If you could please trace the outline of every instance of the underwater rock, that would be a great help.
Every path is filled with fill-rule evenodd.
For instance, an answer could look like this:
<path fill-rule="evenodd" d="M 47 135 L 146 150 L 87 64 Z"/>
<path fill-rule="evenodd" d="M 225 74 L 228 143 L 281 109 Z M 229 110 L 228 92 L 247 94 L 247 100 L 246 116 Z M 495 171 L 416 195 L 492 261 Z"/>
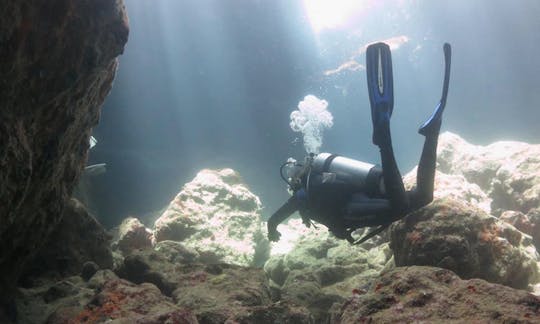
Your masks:
<path fill-rule="evenodd" d="M 278 225 L 278 230 L 281 234 L 280 240 L 277 242 L 271 242 L 271 248 L 270 255 L 273 256 L 287 254 L 294 250 L 296 245 L 303 240 L 309 240 L 309 238 L 315 238 L 322 234 L 325 238 L 329 230 L 323 225 L 312 226 L 309 228 L 305 226 L 300 218 L 292 217 L 285 222 Z"/>
<path fill-rule="evenodd" d="M 424 265 L 434 266 L 448 269 L 453 271 L 463 278 L 478 278 L 516 288 L 524 288 L 540 279 L 537 266 L 538 254 L 532 243 L 530 236 L 523 234 L 512 226 L 486 213 L 478 207 L 450 198 L 441 198 L 410 214 L 404 219 L 393 224 L 390 229 L 390 246 L 394 253 L 395 262 L 396 266 Z"/>
<path fill-rule="evenodd" d="M 531 210 L 526 214 L 527 219 L 529 220 L 532 225 L 531 227 L 531 231 L 530 235 L 532 236 L 534 243 L 538 251 L 539 250 L 540 252 L 540 208 L 536 208 Z"/>
<path fill-rule="evenodd" d="M 272 304 L 269 291 L 263 271 L 257 268 L 248 268 L 234 265 L 220 264 L 209 265 L 191 264 L 176 267 L 177 287 L 173 293 L 173 297 L 177 305 L 193 310 L 200 322 L 207 323 L 222 323 L 235 317 L 239 314 L 246 314 L 254 307 L 268 306 Z"/>
<path fill-rule="evenodd" d="M 199 258 L 199 254 L 195 250 L 185 247 L 182 243 L 174 241 L 161 241 L 155 245 L 154 249 L 162 254 L 169 262 L 176 263 L 182 263 L 182 264 L 198 262 Z"/>
<path fill-rule="evenodd" d="M 196 317 L 190 312 L 175 305 L 171 299 L 161 294 L 160 290 L 152 284 L 146 283 L 139 285 L 120 279 L 111 270 L 99 270 L 87 283 L 77 276 L 67 278 L 57 282 L 46 282 L 38 287 L 30 289 L 19 288 L 19 292 L 17 296 L 18 323 L 98 323 L 119 320 L 123 322 L 152 323 L 197 323 Z"/>
<path fill-rule="evenodd" d="M 307 324 L 316 323 L 310 313 L 304 308 L 277 302 L 273 304 L 261 306 L 256 306 L 250 307 L 248 311 L 239 314 L 235 314 L 228 318 L 226 323 L 288 323 Z M 199 321 L 202 323 L 222 323 L 218 321 L 214 322 L 207 322 Z"/>
<path fill-rule="evenodd" d="M 354 246 L 345 241 L 336 238 L 321 226 L 316 229 L 304 231 L 301 227 L 294 237 L 298 238 L 289 253 L 274 255 L 264 264 L 264 270 L 270 281 L 270 286 L 278 291 L 279 299 L 287 304 L 306 307 L 314 317 L 315 322 L 327 322 L 329 311 L 334 304 L 339 304 L 352 294 L 352 291 L 358 287 L 367 286 L 380 272 L 392 256 L 387 243 L 367 250 L 364 245 Z M 282 238 L 296 226 L 303 226 L 299 220 L 292 219 L 286 224 L 280 225 L 280 232 L 282 232 Z"/>
<path fill-rule="evenodd" d="M 535 224 L 532 223 L 528 216 L 518 211 L 504 211 L 499 218 L 502 221 L 504 221 L 510 224 L 520 231 L 524 233 L 532 236 L 535 229 Z"/>
<path fill-rule="evenodd" d="M 158 287 L 162 294 L 172 298 L 177 305 L 191 310 L 200 322 L 209 323 L 223 323 L 227 320 L 241 322 L 240 319 L 268 319 L 270 324 L 273 319 L 296 320 L 300 323 L 309 323 L 310 316 L 308 310 L 300 306 L 288 305 L 273 302 L 271 298 L 267 280 L 262 269 L 225 264 L 214 264 L 184 263 L 185 256 L 178 256 L 175 252 L 182 243 L 170 241 L 158 242 L 155 250 L 148 249 L 135 251 L 124 259 L 124 264 L 117 273 L 123 278 L 138 283 L 152 283 Z"/>
<path fill-rule="evenodd" d="M 27 281 L 32 280 L 32 277 L 47 276 L 58 279 L 67 276 L 80 274 L 83 269 L 83 265 L 89 261 L 95 262 L 99 268 L 112 268 L 113 262 L 110 246 L 110 237 L 106 231 L 93 216 L 88 213 L 86 209 L 80 202 L 75 199 L 71 199 L 65 209 L 64 214 L 60 223 L 52 233 L 46 242 L 44 242 L 35 258 L 29 263 L 23 276 L 22 281 Z"/>
<path fill-rule="evenodd" d="M 163 294 L 169 296 L 177 285 L 169 279 L 174 279 L 174 265 L 163 260 L 161 255 L 153 252 L 146 253 L 140 252 L 136 252 L 124 258 L 123 263 L 116 272 L 119 277 L 126 279 L 137 284 L 144 283 L 151 283 L 158 287 Z"/>
<path fill-rule="evenodd" d="M 242 265 L 253 265 L 255 255 L 260 246 L 268 246 L 267 241 L 262 232 L 260 213 L 262 206 L 258 197 L 252 193 L 242 181 L 238 173 L 231 169 L 213 170 L 206 169 L 199 172 L 193 180 L 185 185 L 180 193 L 176 196 L 167 209 L 155 223 L 154 236 L 157 242 L 168 240 L 178 241 L 199 253 L 199 261 L 211 263 L 221 262 Z"/>
<path fill-rule="evenodd" d="M 117 237 L 115 241 L 115 245 L 125 254 L 129 254 L 133 250 L 137 249 L 152 248 L 152 234 L 151 230 L 147 229 L 137 218 L 132 217 L 128 217 L 122 221 L 118 229 Z"/>
<path fill-rule="evenodd" d="M 478 146 L 470 144 L 455 134 L 447 132 L 440 135 L 438 153 L 438 169 L 444 173 L 453 174 L 462 174 L 469 182 L 477 184 L 492 200 L 492 210 L 494 215 L 499 215 L 506 210 L 520 211 L 526 213 L 531 209 L 540 207 L 540 145 L 536 145 L 512 141 L 504 141 L 496 142 L 486 146 Z"/>
<path fill-rule="evenodd" d="M 91 128 L 97 124 L 101 106 L 111 87 L 117 65 L 116 57 L 122 53 L 128 36 L 128 21 L 122 0 L 68 0 L 60 1 L 38 0 L 21 0 L 17 1 L 2 1 L 0 8 L 0 109 L 0 281 L 1 300 L 9 296 L 26 261 L 31 258 L 59 223 L 63 214 L 63 210 L 86 163 Z"/>
<path fill-rule="evenodd" d="M 489 214 L 491 211 L 491 200 L 488 196 L 477 184 L 471 183 L 462 175 L 448 174 L 436 171 L 434 187 L 434 199 L 441 198 L 450 198 L 475 205 Z M 403 177 L 404 184 L 407 190 L 409 190 L 416 186 L 417 167 L 416 167 Z"/>
<path fill-rule="evenodd" d="M 76 306 L 78 307 L 69 306 L 59 307 L 47 320 L 48 323 L 99 323 L 118 320 L 122 323 L 167 323 L 194 324 L 198 323 L 196 318 L 193 313 L 189 310 L 176 306 L 169 297 L 163 296 L 158 288 L 152 284 L 148 283 L 137 285 L 121 279 L 114 279 L 106 282 L 98 293 L 84 307 Z"/>
<path fill-rule="evenodd" d="M 336 324 L 357 323 L 534 323 L 540 322 L 540 298 L 523 291 L 487 282 L 480 279 L 462 280 L 449 270 L 427 267 L 414 266 L 412 267 L 400 267 L 383 274 L 373 285 L 368 292 L 356 294 L 348 299 L 341 307 L 334 310 L 331 322 Z"/>
<path fill-rule="evenodd" d="M 106 269 L 104 270 L 98 270 L 87 282 L 87 287 L 92 289 L 99 290 L 101 289 L 106 282 L 114 279 L 118 279 L 118 277 L 112 270 Z"/>
<path fill-rule="evenodd" d="M 89 261 L 84 263 L 81 271 L 81 275 L 80 275 L 83 279 L 83 280 L 87 281 L 99 270 L 99 266 L 95 263 L 91 261 Z"/>
<path fill-rule="evenodd" d="M 73 308 L 78 308 L 82 310 L 85 305 L 90 303 L 95 293 L 93 289 L 86 287 L 84 282 L 80 276 L 72 276 L 59 281 L 47 281 L 36 287 L 26 289 L 20 287 L 16 298 L 17 310 L 17 323 L 45 323 L 47 319 L 54 313 L 56 309 L 69 306 Z"/>

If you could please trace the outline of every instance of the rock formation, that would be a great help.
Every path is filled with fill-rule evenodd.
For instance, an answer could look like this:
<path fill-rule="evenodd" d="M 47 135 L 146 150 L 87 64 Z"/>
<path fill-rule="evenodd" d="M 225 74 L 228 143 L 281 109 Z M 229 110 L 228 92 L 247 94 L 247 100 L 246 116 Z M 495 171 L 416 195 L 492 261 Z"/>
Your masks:
<path fill-rule="evenodd" d="M 110 236 L 94 217 L 89 214 L 81 203 L 74 199 L 71 199 L 65 209 L 61 221 L 41 247 L 38 253 L 27 265 L 22 280 L 25 285 L 33 285 L 26 280 L 38 276 L 42 277 L 45 276 L 58 279 L 69 276 L 81 274 L 85 263 L 90 262 L 94 263 L 98 268 L 107 269 L 111 269 L 113 265 L 113 259 L 110 244 Z"/>
<path fill-rule="evenodd" d="M 497 217 L 505 210 L 513 210 L 525 213 L 536 207 L 540 206 L 540 146 L 521 142 L 505 141 L 496 142 L 486 146 L 472 145 L 457 135 L 447 132 L 441 135 L 438 152 L 438 170 L 444 173 L 462 175 L 471 183 L 476 184 L 492 199 L 492 211 Z"/>
<path fill-rule="evenodd" d="M 391 247 L 394 253 L 394 259 L 397 266 L 427 265 L 450 269 L 464 279 L 478 278 L 516 288 L 526 289 L 529 284 L 536 282 L 540 279 L 537 266 L 538 256 L 531 238 L 507 223 L 487 214 L 477 207 L 449 198 L 444 198 L 436 200 L 431 204 L 409 215 L 402 221 L 395 223 L 390 230 L 391 240 Z"/>
<path fill-rule="evenodd" d="M 265 243 L 265 238 L 262 232 L 260 213 L 262 206 L 258 197 L 253 194 L 241 180 L 240 175 L 231 169 L 221 170 L 202 170 L 191 182 L 186 184 L 180 193 L 175 197 L 166 210 L 155 223 L 154 236 L 157 242 L 168 240 L 182 242 L 185 246 L 198 252 L 202 262 L 222 262 L 243 265 L 257 264 L 258 253 L 267 254 Z"/>
<path fill-rule="evenodd" d="M 152 231 L 144 226 L 137 218 L 132 217 L 128 217 L 121 223 L 118 229 L 118 234 L 114 241 L 114 245 L 124 254 L 129 254 L 132 250 L 136 249 L 140 249 L 149 248 L 152 246 Z"/>
<path fill-rule="evenodd" d="M 0 6 L 0 142 L 0 287 L 2 298 L 6 298 L 16 282 L 26 261 L 32 257 L 60 221 L 65 206 L 85 164 L 91 128 L 97 124 L 101 105 L 110 90 L 117 66 L 116 57 L 122 53 L 128 36 L 128 21 L 122 0 L 22 0 L 18 1 L 3 1 Z"/>
<path fill-rule="evenodd" d="M 368 293 L 361 293 L 351 296 L 333 316 L 331 323 L 341 324 L 354 323 L 538 323 L 540 319 L 540 299 L 524 291 L 512 289 L 501 285 L 489 283 L 481 279 L 462 280 L 450 271 L 438 268 L 413 266 L 397 268 L 382 275 L 373 284 Z"/>

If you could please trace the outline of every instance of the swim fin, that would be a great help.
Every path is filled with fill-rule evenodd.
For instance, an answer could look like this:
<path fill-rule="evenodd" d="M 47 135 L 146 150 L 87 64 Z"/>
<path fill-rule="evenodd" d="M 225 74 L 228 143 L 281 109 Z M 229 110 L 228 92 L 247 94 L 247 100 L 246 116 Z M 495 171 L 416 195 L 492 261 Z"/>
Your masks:
<path fill-rule="evenodd" d="M 366 68 L 368 89 L 371 107 L 373 125 L 376 127 L 382 122 L 389 121 L 392 114 L 393 106 L 393 84 L 392 67 L 391 52 L 389 46 L 384 43 L 381 42 L 369 45 L 366 51 Z"/>
<path fill-rule="evenodd" d="M 448 91 L 450 74 L 451 62 L 451 47 L 449 43 L 445 43 L 443 47 L 445 60 L 445 71 L 444 78 L 442 95 L 440 101 L 436 107 L 434 111 L 428 120 L 420 127 L 418 132 L 422 135 L 426 136 L 432 134 L 439 132 L 442 119 L 442 114 L 444 110 L 446 103 Z"/>

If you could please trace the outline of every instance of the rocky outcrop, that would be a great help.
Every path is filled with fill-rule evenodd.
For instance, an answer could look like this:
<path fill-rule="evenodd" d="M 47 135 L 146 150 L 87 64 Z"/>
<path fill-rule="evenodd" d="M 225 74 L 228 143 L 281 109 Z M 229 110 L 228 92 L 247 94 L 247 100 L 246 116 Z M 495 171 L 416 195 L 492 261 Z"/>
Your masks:
<path fill-rule="evenodd" d="M 513 210 L 525 213 L 540 206 L 540 145 L 534 145 L 521 142 L 509 141 L 496 142 L 486 146 L 479 146 L 470 144 L 457 135 L 446 132 L 440 136 L 438 154 L 438 170 L 444 173 L 462 175 L 466 178 L 468 182 L 476 184 L 487 193 L 492 200 L 492 212 L 497 216 L 506 210 Z"/>
<path fill-rule="evenodd" d="M 295 228 L 301 233 L 293 247 L 288 253 L 273 255 L 264 266 L 264 270 L 270 281 L 270 285 L 273 289 L 273 294 L 282 301 L 290 305 L 296 305 L 306 307 L 312 315 L 316 323 L 328 322 L 329 310 L 336 304 L 340 304 L 355 291 L 364 287 L 368 287 L 387 263 L 391 263 L 391 252 L 386 244 L 368 249 L 363 246 L 351 245 L 346 241 L 337 239 L 320 225 L 310 232 L 305 232 L 300 220 L 293 219 L 279 227 L 284 236 Z"/>
<path fill-rule="evenodd" d="M 480 208 L 489 214 L 491 211 L 491 203 L 492 201 L 488 196 L 477 184 L 469 182 L 463 175 L 457 174 L 447 174 L 437 171 L 435 176 L 434 191 L 434 199 L 441 198 L 451 198 L 460 201 L 465 202 Z M 405 187 L 409 190 L 416 186 L 417 167 L 403 177 Z"/>
<path fill-rule="evenodd" d="M 135 323 L 164 323 L 197 324 L 198 322 L 195 316 L 190 310 L 178 307 L 173 302 L 170 298 L 162 295 L 157 287 L 149 283 L 145 283 L 137 285 L 121 279 L 112 279 L 105 282 L 99 291 L 92 298 L 91 302 L 87 304 L 83 307 L 77 306 L 64 305 L 56 309 L 54 313 L 50 315 L 47 321 L 49 323 L 100 323 L 110 321 L 118 320 L 124 323 L 134 322 Z"/>
<path fill-rule="evenodd" d="M 259 269 L 228 265 L 174 264 L 170 263 L 163 272 L 171 271 L 168 276 L 175 279 L 175 289 L 168 297 L 154 284 L 146 281 L 138 284 L 119 278 L 109 270 L 99 270 L 87 283 L 79 277 L 70 277 L 58 282 L 49 282 L 39 287 L 28 289 L 20 289 L 17 300 L 19 312 L 18 323 L 99 323 L 111 321 L 122 323 L 299 323 L 314 323 L 306 308 L 272 301 L 266 285 L 263 272 Z"/>
<path fill-rule="evenodd" d="M 148 229 L 136 218 L 132 217 L 127 217 L 129 218 L 124 219 L 118 228 L 117 235 L 115 238 L 114 246 L 120 250 L 123 254 L 129 254 L 132 250 L 150 248 L 152 247 L 152 231 Z"/>
<path fill-rule="evenodd" d="M 525 289 L 530 284 L 538 281 L 539 277 L 537 263 L 538 256 L 530 237 L 517 230 L 512 226 L 489 215 L 477 207 L 449 198 L 435 200 L 429 205 L 408 215 L 405 219 L 392 225 L 390 232 L 391 240 L 390 245 L 394 253 L 394 260 L 397 266 L 422 265 L 436 266 L 452 270 L 463 278 L 481 278 L 491 282 L 503 284 L 512 287 Z"/>
<path fill-rule="evenodd" d="M 134 251 L 124 259 L 122 264 L 116 272 L 122 278 L 138 284 L 150 283 L 158 287 L 162 294 L 172 298 L 176 305 L 192 311 L 200 322 L 206 323 L 243 322 L 257 322 L 294 321 L 298 323 L 309 323 L 311 316 L 306 308 L 301 305 L 293 304 L 276 303 L 272 296 L 266 277 L 262 269 L 221 263 L 217 264 L 207 264 L 195 263 L 199 254 L 182 246 L 180 242 L 170 241 L 157 242 L 155 250 L 149 249 Z"/>
<path fill-rule="evenodd" d="M 116 57 L 122 53 L 128 34 L 128 24 L 123 2 L 119 0 L 23 0 L 19 1 L 3 1 L 0 8 L 0 145 L 0 289 L 5 299 L 21 272 L 22 267 L 60 222 L 64 207 L 69 198 L 85 164 L 91 128 L 97 124 L 101 105 L 110 90 L 117 66 Z"/>
<path fill-rule="evenodd" d="M 113 261 L 110 245 L 110 236 L 94 217 L 89 214 L 81 203 L 74 199 L 71 199 L 65 209 L 64 214 L 60 223 L 52 233 L 46 242 L 41 246 L 37 255 L 28 265 L 23 278 L 23 282 L 27 285 L 31 286 L 33 277 L 42 276 L 48 276 L 58 280 L 65 277 L 80 274 L 85 263 L 92 262 L 99 268 L 104 269 L 112 269 Z"/>
<path fill-rule="evenodd" d="M 391 226 L 391 244 L 397 266 L 428 265 L 450 269 L 464 278 L 479 278 L 517 288 L 526 288 L 540 279 L 537 265 L 540 236 L 537 229 L 538 195 L 534 194 L 540 186 L 539 162 L 540 146 L 516 142 L 498 142 L 484 147 L 471 145 L 455 134 L 445 133 L 440 137 L 439 146 L 438 169 L 435 180 L 434 202 Z M 411 188 L 415 183 L 415 170 L 404 177 L 406 187 Z"/>
<path fill-rule="evenodd" d="M 214 171 L 206 169 L 199 172 L 193 180 L 185 185 L 180 193 L 176 196 L 167 209 L 155 223 L 154 236 L 157 242 L 168 240 L 177 241 L 199 253 L 201 262 L 222 262 L 243 265 L 257 264 L 257 260 L 268 254 L 268 243 L 262 232 L 260 213 L 262 206 L 258 197 L 251 193 L 238 174 L 231 169 L 226 169 Z"/>
<path fill-rule="evenodd" d="M 435 268 L 414 266 L 405 268 L 397 268 L 384 274 L 374 283 L 367 293 L 361 293 L 351 296 L 341 307 L 335 309 L 331 323 L 342 324 L 351 323 L 536 323 L 540 322 L 540 299 L 524 291 L 486 282 L 480 279 L 462 280 L 449 270 Z"/>
<path fill-rule="evenodd" d="M 30 288 L 19 288 L 17 296 L 17 323 L 45 323 L 48 318 L 54 313 L 56 309 L 63 308 L 69 306 L 73 309 L 83 310 L 84 306 L 91 302 L 95 292 L 92 288 L 87 287 L 81 277 L 75 276 L 71 276 L 58 281 L 47 281 L 38 286 Z"/>

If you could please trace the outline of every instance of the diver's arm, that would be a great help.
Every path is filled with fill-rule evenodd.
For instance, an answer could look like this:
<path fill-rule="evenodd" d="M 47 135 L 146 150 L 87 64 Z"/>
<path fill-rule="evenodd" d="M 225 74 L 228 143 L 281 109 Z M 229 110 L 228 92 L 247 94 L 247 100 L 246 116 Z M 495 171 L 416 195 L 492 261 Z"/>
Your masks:
<path fill-rule="evenodd" d="M 277 210 L 268 220 L 267 226 L 268 230 L 268 239 L 271 241 L 278 241 L 280 237 L 280 233 L 277 230 L 277 226 L 284 221 L 293 213 L 299 209 L 299 201 L 294 194 L 288 201 Z"/>

